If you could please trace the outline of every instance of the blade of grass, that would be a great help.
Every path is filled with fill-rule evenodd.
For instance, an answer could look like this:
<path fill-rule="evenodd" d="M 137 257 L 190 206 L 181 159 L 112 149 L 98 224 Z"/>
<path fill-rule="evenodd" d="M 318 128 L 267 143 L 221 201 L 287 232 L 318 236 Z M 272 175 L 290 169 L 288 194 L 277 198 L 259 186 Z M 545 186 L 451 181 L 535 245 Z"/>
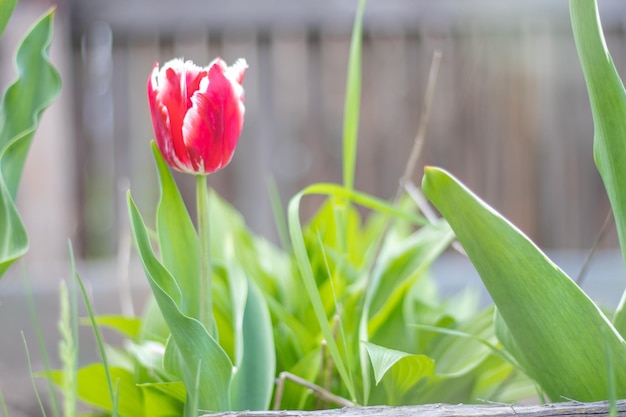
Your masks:
<path fill-rule="evenodd" d="M 361 92 L 361 62 L 362 40 L 362 23 L 366 0 L 360 0 L 355 17 L 351 40 L 347 73 L 344 115 L 343 138 L 343 181 L 346 188 L 351 190 L 354 186 L 354 182 L 358 137 L 359 111 Z"/>
<path fill-rule="evenodd" d="M 33 296 L 33 292 L 28 275 L 25 270 L 25 280 L 24 278 L 26 296 L 28 309 L 30 314 L 36 337 L 40 355 L 44 369 L 46 373 L 50 372 L 51 368 L 42 328 L 36 308 L 36 304 Z M 61 413 L 60 408 L 55 391 L 54 383 L 48 378 L 46 378 L 47 387 L 51 404 L 52 413 L 54 417 L 60 417 Z"/>
<path fill-rule="evenodd" d="M 34 374 L 32 368 L 32 363 L 28 346 L 25 336 L 22 331 L 21 334 L 26 354 L 27 358 L 27 362 L 32 386 L 41 412 L 44 417 L 48 416 L 47 415 L 39 394 L 34 378 Z M 52 393 L 51 396 L 55 394 Z"/>
<path fill-rule="evenodd" d="M 92 328 L 96 339 L 98 349 L 105 371 L 108 389 L 112 404 L 112 417 L 118 417 L 117 397 L 109 369 L 109 365 L 103 341 L 87 292 L 82 279 L 76 270 L 73 249 L 71 244 L 69 244 L 70 263 L 73 277 L 75 278 L 79 285 L 91 323 Z"/>
<path fill-rule="evenodd" d="M 291 246 L 290 244 L 287 223 L 281 200 L 280 195 L 275 180 L 271 177 L 267 182 L 269 195 L 274 219 L 279 239 L 281 246 L 284 250 L 289 251 Z"/>

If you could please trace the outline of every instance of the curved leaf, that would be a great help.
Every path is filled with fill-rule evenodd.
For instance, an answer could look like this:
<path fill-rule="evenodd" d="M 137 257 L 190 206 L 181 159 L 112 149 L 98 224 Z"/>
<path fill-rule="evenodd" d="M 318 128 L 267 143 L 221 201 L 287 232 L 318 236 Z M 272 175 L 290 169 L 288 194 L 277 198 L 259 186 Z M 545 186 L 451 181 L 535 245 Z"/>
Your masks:
<path fill-rule="evenodd" d="M 28 251 L 28 239 L 14 202 L 26 157 L 35 131 L 42 113 L 59 94 L 61 85 L 60 77 L 48 59 L 49 48 L 52 38 L 54 9 L 42 16 L 23 40 L 18 49 L 15 62 L 19 77 L 5 91 L 0 107 L 0 232 L 2 239 L 0 246 L 0 276 L 17 259 Z M 2 32 L 15 2 L 2 0 L 0 4 L 0 32 Z"/>
<path fill-rule="evenodd" d="M 52 40 L 54 8 L 44 15 L 33 27 L 21 43 L 18 49 L 15 62 L 18 73 L 18 77 L 5 92 L 0 109 L 0 161 L 3 178 L 12 198 L 15 199 L 25 160 L 35 131 L 38 125 L 43 110 L 50 105 L 60 92 L 61 83 L 59 74 L 49 61 L 49 47 Z"/>
<path fill-rule="evenodd" d="M 561 401 L 566 398 L 582 401 L 595 401 L 607 399 L 608 393 L 609 358 L 616 363 L 626 363 L 626 344 L 603 313 L 571 279 L 545 256 L 526 236 L 472 193 L 445 171 L 430 167 L 425 170 L 423 188 L 426 195 L 446 218 L 481 277 L 517 345 L 524 354 L 519 362 L 527 364 L 527 371 L 542 387 L 553 401 Z M 626 368 L 618 367 L 614 369 L 619 398 L 626 397 Z"/>

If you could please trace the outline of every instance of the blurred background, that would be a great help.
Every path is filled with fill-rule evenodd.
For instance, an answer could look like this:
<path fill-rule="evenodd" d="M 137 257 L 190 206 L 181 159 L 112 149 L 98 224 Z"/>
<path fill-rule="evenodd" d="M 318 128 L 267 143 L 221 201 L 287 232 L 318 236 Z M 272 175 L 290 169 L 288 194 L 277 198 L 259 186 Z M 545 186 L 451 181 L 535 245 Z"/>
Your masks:
<path fill-rule="evenodd" d="M 341 143 L 345 80 L 350 36 L 357 0 L 233 0 L 226 2 L 211 0 L 58 0 L 52 59 L 63 77 L 63 96 L 46 112 L 33 144 L 19 192 L 19 204 L 32 244 L 26 259 L 0 282 L 0 327 L 5 340 L 0 342 L 0 388 L 6 391 L 14 357 L 19 357 L 21 374 L 25 368 L 19 330 L 29 326 L 23 307 L 23 277 L 27 273 L 35 284 L 35 297 L 49 324 L 44 330 L 56 341 L 56 292 L 58 279 L 67 277 L 67 238 L 71 239 L 100 312 L 130 312 L 117 295 L 119 275 L 129 276 L 130 285 L 145 289 L 145 279 L 137 266 L 117 263 L 129 250 L 125 194 L 129 187 L 148 223 L 152 223 L 158 190 L 149 144 L 153 136 L 146 98 L 146 81 L 154 63 L 181 56 L 203 66 L 217 55 L 230 62 L 245 56 L 250 66 L 245 78 L 246 121 L 235 157 L 226 169 L 209 177 L 211 186 L 239 209 L 252 229 L 273 241 L 277 240 L 267 187 L 268 180 L 276 181 L 283 203 L 304 186 L 314 182 L 341 182 Z M 568 5 L 566 0 L 369 0 L 364 21 L 362 100 L 356 187 L 384 199 L 392 198 L 413 144 L 433 53 L 438 49 L 443 55 L 425 146 L 413 179 L 419 184 L 424 163 L 445 167 L 530 236 L 540 247 L 557 254 L 576 275 L 586 251 L 592 246 L 610 207 L 592 159 L 593 125 L 586 91 L 570 27 Z M 12 59 L 15 47 L 30 25 L 54 3 L 47 0 L 21 0 L 0 43 L 0 86 L 13 80 Z M 626 69 L 626 1 L 601 0 L 600 8 L 607 41 L 619 71 Z M 618 280 L 603 287 L 607 303 L 616 303 L 623 286 L 623 263 L 616 253 L 617 239 L 612 227 L 602 244 L 604 269 L 595 272 L 601 279 Z M 452 277 L 464 271 L 461 285 L 475 278 L 466 262 L 455 258 L 438 264 L 435 270 Z M 187 200 L 193 202 L 194 185 L 192 176 L 176 176 Z M 311 215 L 318 200 L 304 207 L 303 216 Z"/>

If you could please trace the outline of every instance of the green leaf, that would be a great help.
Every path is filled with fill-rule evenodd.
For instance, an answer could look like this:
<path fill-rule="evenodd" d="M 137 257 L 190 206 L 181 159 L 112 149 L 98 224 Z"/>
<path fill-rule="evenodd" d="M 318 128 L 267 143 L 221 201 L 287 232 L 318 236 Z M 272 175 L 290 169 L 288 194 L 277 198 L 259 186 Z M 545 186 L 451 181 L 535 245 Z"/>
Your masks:
<path fill-rule="evenodd" d="M 0 37 L 5 29 L 8 22 L 17 3 L 17 0 L 0 0 Z"/>
<path fill-rule="evenodd" d="M 138 387 L 143 388 L 149 388 L 160 393 L 165 396 L 170 397 L 175 400 L 183 404 L 186 398 L 186 391 L 183 383 L 179 381 L 175 382 L 167 382 L 147 383 L 137 384 Z"/>
<path fill-rule="evenodd" d="M 107 384 L 107 372 L 109 373 L 117 392 L 118 397 L 117 402 L 117 414 L 121 417 L 134 417 L 148 415 L 143 413 L 143 402 L 141 390 L 136 386 L 133 374 L 125 369 L 114 367 L 109 367 L 108 372 L 103 364 L 93 364 L 80 369 L 77 374 L 78 380 L 78 395 L 81 401 L 100 410 L 108 412 L 112 412 L 113 406 L 110 395 L 107 389 L 103 389 Z M 39 375 L 52 379 L 57 386 L 62 386 L 63 376 L 63 371 L 50 371 Z"/>
<path fill-rule="evenodd" d="M 18 259 L 27 252 L 29 245 L 27 234 L 20 217 L 14 202 L 2 178 L 0 176 L 0 231 L 2 238 L 0 241 L 0 276 Z"/>
<path fill-rule="evenodd" d="M 360 0 L 354 21 L 349 56 L 346 85 L 346 90 L 344 114 L 343 139 L 343 174 L 344 186 L 348 189 L 352 189 L 354 185 L 354 181 L 356 162 L 356 157 L 358 138 L 359 111 L 361 92 L 361 61 L 362 39 L 362 23 L 366 0 Z"/>
<path fill-rule="evenodd" d="M 115 331 L 133 340 L 137 340 L 139 336 L 142 324 L 140 318 L 121 316 L 110 315 L 104 316 L 97 316 L 95 319 L 96 324 L 101 327 L 106 327 Z M 81 325 L 91 325 L 89 318 L 85 318 L 81 319 Z"/>
<path fill-rule="evenodd" d="M 596 0 L 570 0 L 570 10 L 573 32 L 589 95 L 594 125 L 594 156 L 597 168 L 605 185 L 614 215 L 623 257 L 626 261 L 626 92 L 607 48 L 600 23 Z"/>
<path fill-rule="evenodd" d="M 181 311 L 182 296 L 171 275 L 154 255 L 143 220 L 129 193 L 128 198 L 129 215 L 134 239 L 153 293 L 172 335 L 168 348 L 174 343 L 172 348 L 178 352 L 180 369 L 176 369 L 174 373 L 182 375 L 189 398 L 198 398 L 198 407 L 203 410 L 224 411 L 230 409 L 230 390 L 232 371 L 232 364 L 228 356 L 221 347 L 198 320 L 187 316 Z M 199 392 L 195 390 L 199 386 Z"/>
<path fill-rule="evenodd" d="M 0 109 L 0 162 L 5 183 L 12 198 L 15 199 L 25 160 L 35 131 L 42 113 L 53 101 L 59 95 L 61 84 L 59 74 L 49 61 L 49 47 L 52 40 L 54 9 L 48 12 L 35 24 L 19 46 L 15 61 L 18 74 L 17 80 L 9 86 L 4 95 Z"/>
<path fill-rule="evenodd" d="M 183 415 L 184 408 L 185 394 L 184 384 L 180 382 L 167 382 L 161 383 L 137 384 L 137 388 L 141 391 L 141 397 L 143 398 L 144 416 L 148 417 L 166 417 L 179 416 Z"/>
<path fill-rule="evenodd" d="M 387 247 L 381 252 L 372 274 L 372 281 L 367 290 L 365 313 L 369 320 L 369 334 L 374 333 L 379 327 L 384 325 L 386 318 L 395 308 L 397 304 L 402 302 L 406 293 L 415 282 L 419 278 L 425 273 L 432 263 L 452 242 L 454 235 L 446 222 L 440 222 L 439 224 L 426 226 L 402 241 Z"/>
<path fill-rule="evenodd" d="M 15 206 L 15 199 L 26 156 L 42 113 L 59 94 L 61 85 L 60 78 L 57 72 L 48 60 L 49 46 L 52 38 L 54 9 L 42 16 L 23 40 L 18 49 L 15 62 L 18 73 L 18 77 L 4 93 L 0 107 L 0 232 L 3 237 L 0 243 L 0 275 L 2 275 L 14 261 L 25 254 L 28 249 L 28 237 Z M 13 1 L 0 0 L 0 33 L 2 32 L 15 4 Z"/>
<path fill-rule="evenodd" d="M 276 364 L 272 326 L 268 308 L 262 295 L 254 283 L 250 282 L 248 286 L 248 294 L 243 322 L 243 360 L 233 380 L 232 397 L 232 404 L 233 410 L 264 410 L 268 409 L 273 390 Z"/>
<path fill-rule="evenodd" d="M 567 398 L 583 401 L 596 401 L 606 399 L 608 394 L 607 378 L 608 374 L 607 348 L 616 364 L 626 362 L 626 344 L 601 311 L 573 281 L 544 255 L 526 236 L 447 173 L 439 169 L 430 167 L 425 170 L 423 188 L 426 195 L 446 218 L 481 277 L 517 345 L 523 353 L 528 364 L 527 372 L 539 383 L 553 401 L 560 401 Z M 620 397 L 626 396 L 626 368 L 619 367 L 614 370 Z"/>
<path fill-rule="evenodd" d="M 388 372 L 392 370 L 392 375 L 393 387 L 400 397 L 423 378 L 432 375 L 435 369 L 433 360 L 425 355 L 417 355 L 388 348 L 368 342 L 364 342 L 369 355 L 374 373 L 376 384 L 380 383 Z"/>
<path fill-rule="evenodd" d="M 171 274 L 180 290 L 185 296 L 180 299 L 180 308 L 183 313 L 191 317 L 199 317 L 200 287 L 200 264 L 199 241 L 193 223 L 173 177 L 156 144 L 152 141 L 152 149 L 159 176 L 161 195 L 157 210 L 157 230 L 161 255 L 163 264 Z"/>

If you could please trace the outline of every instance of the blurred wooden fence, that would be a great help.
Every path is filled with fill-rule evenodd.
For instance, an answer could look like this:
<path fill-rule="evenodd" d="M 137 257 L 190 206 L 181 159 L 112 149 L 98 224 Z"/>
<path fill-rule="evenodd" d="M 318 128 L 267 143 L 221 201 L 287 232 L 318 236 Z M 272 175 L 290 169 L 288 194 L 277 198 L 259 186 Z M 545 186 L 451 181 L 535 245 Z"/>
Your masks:
<path fill-rule="evenodd" d="M 443 58 L 425 147 L 413 180 L 419 183 L 423 164 L 434 164 L 447 168 L 545 248 L 589 248 L 608 210 L 604 189 L 594 167 L 592 153 L 592 119 L 570 28 L 566 1 L 510 1 L 505 8 L 497 1 L 483 1 L 371 0 L 367 6 L 363 52 L 363 91 L 356 187 L 381 197 L 392 198 L 406 162 L 418 124 L 431 57 L 436 48 L 442 51 Z M 125 226 L 124 190 L 130 187 L 143 212 L 151 219 L 158 192 L 149 144 L 152 134 L 146 99 L 146 80 L 155 60 L 163 61 L 179 55 L 203 65 L 219 54 L 229 62 L 244 56 L 250 65 L 244 83 L 246 94 L 246 122 L 232 165 L 211 177 L 210 183 L 239 209 L 255 230 L 271 238 L 275 235 L 266 183 L 273 177 L 284 201 L 308 183 L 324 181 L 341 182 L 341 142 L 346 66 L 355 1 L 290 2 L 283 0 L 217 2 L 196 0 L 168 1 L 76 0 L 68 4 L 73 45 L 73 85 L 75 109 L 79 236 L 87 253 L 113 254 L 119 228 Z M 618 1 L 606 1 L 602 7 L 609 44 L 620 69 L 626 61 L 626 44 L 622 24 L 625 7 Z M 178 176 L 187 197 L 193 200 L 193 180 Z M 310 214 L 314 207 L 309 203 L 303 214 Z"/>

